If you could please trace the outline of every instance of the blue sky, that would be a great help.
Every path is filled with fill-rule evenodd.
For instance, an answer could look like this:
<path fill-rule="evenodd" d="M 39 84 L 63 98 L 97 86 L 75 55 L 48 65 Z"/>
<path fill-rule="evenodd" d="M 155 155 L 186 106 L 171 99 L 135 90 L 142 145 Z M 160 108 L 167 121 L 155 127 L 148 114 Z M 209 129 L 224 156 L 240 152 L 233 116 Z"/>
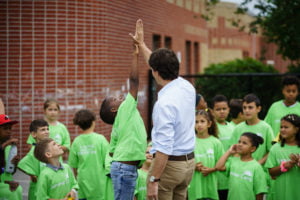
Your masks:
<path fill-rule="evenodd" d="M 254 11 L 253 6 L 257 0 L 253 0 L 250 4 L 249 2 L 249 7 L 248 7 L 251 12 L 255 13 L 255 9 Z M 239 4 L 240 3 L 244 1 L 242 0 L 220 0 L 226 2 L 231 2 Z"/>

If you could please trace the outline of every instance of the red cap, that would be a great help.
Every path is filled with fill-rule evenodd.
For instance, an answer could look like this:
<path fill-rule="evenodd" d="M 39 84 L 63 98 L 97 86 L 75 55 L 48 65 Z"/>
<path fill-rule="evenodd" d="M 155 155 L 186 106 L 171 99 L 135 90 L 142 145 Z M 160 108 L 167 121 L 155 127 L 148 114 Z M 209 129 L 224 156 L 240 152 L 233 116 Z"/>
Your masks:
<path fill-rule="evenodd" d="M 9 124 L 14 124 L 18 123 L 18 121 L 14 121 L 10 120 L 8 116 L 4 114 L 0 114 L 0 125 Z"/>

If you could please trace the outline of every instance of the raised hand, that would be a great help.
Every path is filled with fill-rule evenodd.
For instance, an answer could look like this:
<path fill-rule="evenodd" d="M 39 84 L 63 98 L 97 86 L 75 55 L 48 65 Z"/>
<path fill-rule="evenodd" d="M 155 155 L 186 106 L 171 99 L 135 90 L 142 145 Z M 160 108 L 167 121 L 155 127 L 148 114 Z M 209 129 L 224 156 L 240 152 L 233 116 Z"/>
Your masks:
<path fill-rule="evenodd" d="M 237 146 L 239 145 L 235 144 L 231 146 L 229 150 L 230 154 L 236 154 L 237 152 Z"/>
<path fill-rule="evenodd" d="M 12 192 L 16 190 L 19 185 L 19 183 L 15 181 L 4 181 L 5 183 L 9 185 L 10 192 L 11 190 Z"/>
<path fill-rule="evenodd" d="M 134 35 L 131 33 L 128 34 L 132 37 L 132 38 L 135 44 L 140 45 L 142 45 L 144 42 L 144 36 L 143 23 L 141 19 L 138 19 L 136 23 L 136 28 L 135 35 Z"/>

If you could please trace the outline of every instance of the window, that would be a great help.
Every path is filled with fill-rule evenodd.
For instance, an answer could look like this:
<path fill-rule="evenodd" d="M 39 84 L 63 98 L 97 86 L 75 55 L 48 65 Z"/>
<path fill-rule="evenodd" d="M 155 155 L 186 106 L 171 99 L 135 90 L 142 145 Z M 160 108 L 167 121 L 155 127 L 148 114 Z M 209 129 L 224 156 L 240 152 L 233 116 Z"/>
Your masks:
<path fill-rule="evenodd" d="M 185 58 L 186 70 L 186 74 L 191 74 L 191 41 L 186 41 L 185 44 Z"/>
<path fill-rule="evenodd" d="M 172 49 L 172 38 L 167 36 L 165 38 L 164 45 L 165 43 L 165 48 Z"/>
<path fill-rule="evenodd" d="M 199 44 L 198 42 L 194 42 L 194 74 L 198 73 L 200 71 L 199 68 Z"/>
<path fill-rule="evenodd" d="M 154 34 L 152 38 L 152 50 L 155 50 L 161 47 L 161 36 L 159 35 Z"/>

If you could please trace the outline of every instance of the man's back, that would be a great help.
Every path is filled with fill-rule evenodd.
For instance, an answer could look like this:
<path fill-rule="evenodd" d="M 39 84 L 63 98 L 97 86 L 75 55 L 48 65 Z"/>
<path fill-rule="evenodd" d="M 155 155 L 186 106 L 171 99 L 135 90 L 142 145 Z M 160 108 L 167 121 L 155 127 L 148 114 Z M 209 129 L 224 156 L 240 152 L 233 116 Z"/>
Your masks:
<path fill-rule="evenodd" d="M 195 108 L 194 109 L 195 101 L 195 90 L 193 86 L 187 81 L 179 77 L 168 84 L 162 88 L 158 95 L 158 100 L 155 105 L 153 113 L 153 122 L 154 126 L 152 132 L 153 145 L 153 149 L 165 153 L 169 155 L 180 155 L 187 154 L 193 151 L 195 142 L 195 135 L 194 131 L 195 115 L 194 116 Z"/>

